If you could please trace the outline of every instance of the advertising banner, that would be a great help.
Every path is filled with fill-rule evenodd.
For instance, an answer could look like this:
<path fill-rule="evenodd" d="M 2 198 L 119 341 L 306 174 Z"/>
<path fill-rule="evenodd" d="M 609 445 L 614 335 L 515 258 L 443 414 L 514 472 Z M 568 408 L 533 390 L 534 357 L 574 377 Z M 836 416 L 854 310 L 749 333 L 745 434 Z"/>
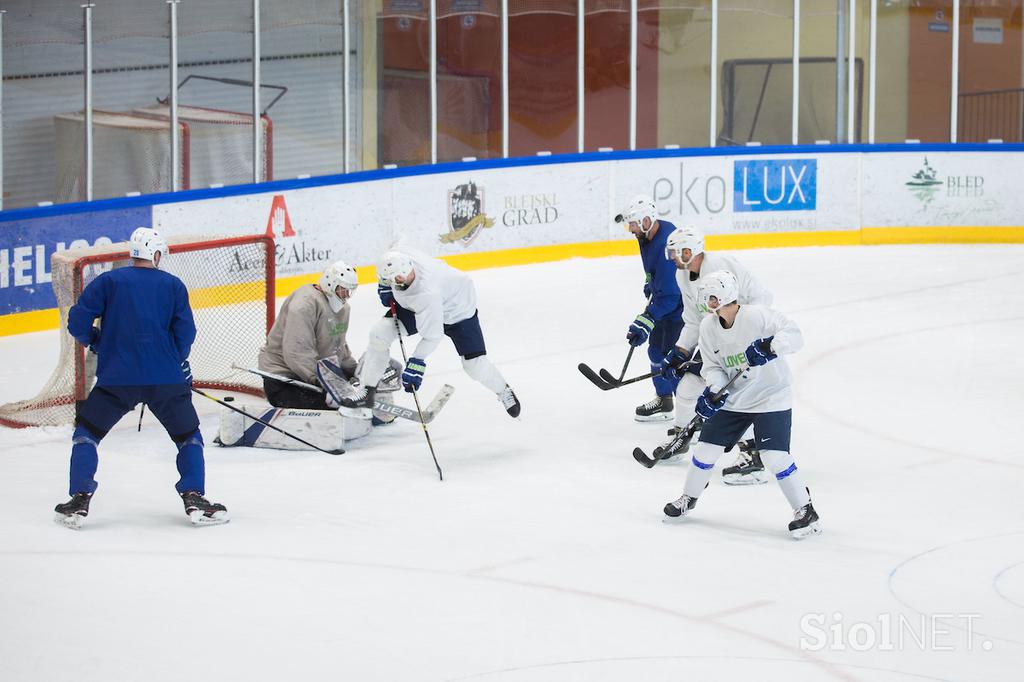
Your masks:
<path fill-rule="evenodd" d="M 52 308 L 57 305 L 51 285 L 50 258 L 55 251 L 126 241 L 136 227 L 150 225 L 151 207 L 77 213 L 56 216 L 0 222 L 0 315 Z"/>
<path fill-rule="evenodd" d="M 1024 194 L 1016 187 L 1024 167 L 1024 154 L 1009 152 L 991 153 L 938 153 L 863 155 L 863 227 L 911 227 L 1018 226 L 1024 213 Z"/>
<path fill-rule="evenodd" d="M 664 217 L 671 222 L 699 227 L 708 234 L 728 234 L 833 230 L 854 230 L 859 228 L 858 188 L 860 155 L 836 153 L 815 155 L 727 156 L 701 156 L 615 162 L 613 173 L 614 196 L 621 202 L 636 194 L 647 194 L 653 197 Z"/>

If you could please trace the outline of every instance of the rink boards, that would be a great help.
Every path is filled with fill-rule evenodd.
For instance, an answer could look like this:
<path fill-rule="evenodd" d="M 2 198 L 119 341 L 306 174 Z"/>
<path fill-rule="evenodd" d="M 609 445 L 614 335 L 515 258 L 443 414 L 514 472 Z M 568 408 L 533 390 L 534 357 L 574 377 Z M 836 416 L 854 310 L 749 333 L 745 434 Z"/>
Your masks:
<path fill-rule="evenodd" d="M 358 267 L 362 282 L 374 279 L 372 264 L 395 240 L 402 239 L 466 269 L 636 252 L 635 241 L 612 218 L 634 193 L 653 196 L 664 219 L 704 229 L 710 249 L 816 245 L 947 242 L 1024 242 L 1024 195 L 1014 186 L 1024 167 L 1024 145 L 986 145 L 913 145 L 758 147 L 601 153 L 444 164 L 316 178 L 0 212 L 0 335 L 52 328 L 58 323 L 49 278 L 49 257 L 55 250 L 125 240 L 135 226 L 149 223 L 169 237 L 200 232 L 213 236 L 265 233 L 275 236 L 279 295 L 285 295 L 338 258 Z M 240 259 L 230 267 L 259 268 Z"/>

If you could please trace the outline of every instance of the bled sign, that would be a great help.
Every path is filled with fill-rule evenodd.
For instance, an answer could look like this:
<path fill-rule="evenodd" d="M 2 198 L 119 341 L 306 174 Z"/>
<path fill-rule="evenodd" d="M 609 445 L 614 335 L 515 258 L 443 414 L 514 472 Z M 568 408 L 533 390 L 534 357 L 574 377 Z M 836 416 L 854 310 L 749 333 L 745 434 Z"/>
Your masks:
<path fill-rule="evenodd" d="M 783 160 L 734 160 L 733 212 L 772 211 L 811 211 L 816 209 L 817 163 L 816 159 L 787 159 Z"/>

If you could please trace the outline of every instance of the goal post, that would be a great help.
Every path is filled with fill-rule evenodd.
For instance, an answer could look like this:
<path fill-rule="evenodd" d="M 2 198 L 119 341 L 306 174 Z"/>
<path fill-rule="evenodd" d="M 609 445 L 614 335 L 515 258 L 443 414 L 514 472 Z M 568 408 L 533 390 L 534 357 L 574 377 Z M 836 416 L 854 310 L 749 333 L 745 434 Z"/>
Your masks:
<path fill-rule="evenodd" d="M 186 285 L 198 332 L 189 357 L 196 387 L 263 395 L 261 379 L 247 372 L 234 369 L 232 365 L 255 366 L 266 336 L 274 322 L 276 286 L 274 241 L 272 237 L 259 235 L 227 238 L 192 237 L 168 239 L 169 253 L 160 263 L 160 268 L 180 278 Z M 75 341 L 66 330 L 67 314 L 86 286 L 98 275 L 113 268 L 131 266 L 127 244 L 122 243 L 59 251 L 51 256 L 51 277 L 60 317 L 60 353 L 57 365 L 48 381 L 35 397 L 0 406 L 0 425 L 15 427 L 71 424 L 74 420 L 76 402 L 85 398 L 95 381 L 95 356 Z"/>

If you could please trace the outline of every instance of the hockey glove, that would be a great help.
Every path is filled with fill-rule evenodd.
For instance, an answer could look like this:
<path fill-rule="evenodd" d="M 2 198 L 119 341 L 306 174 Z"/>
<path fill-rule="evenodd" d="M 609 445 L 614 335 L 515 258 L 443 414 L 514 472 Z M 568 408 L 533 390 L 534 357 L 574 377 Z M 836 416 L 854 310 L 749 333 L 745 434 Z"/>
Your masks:
<path fill-rule="evenodd" d="M 378 282 L 377 292 L 383 306 L 390 308 L 395 304 L 395 299 L 393 293 L 392 287 Z"/>
<path fill-rule="evenodd" d="M 413 357 L 409 359 L 401 376 L 403 386 L 406 392 L 412 392 L 419 389 L 423 379 L 423 375 L 426 369 L 424 360 Z"/>
<path fill-rule="evenodd" d="M 673 379 L 681 376 L 679 369 L 688 361 L 690 356 L 682 349 L 678 347 L 674 347 L 663 360 L 661 366 L 661 373 L 664 378 L 669 379 Z"/>
<path fill-rule="evenodd" d="M 745 351 L 747 361 L 750 366 L 762 366 L 771 360 L 776 358 L 777 354 L 772 351 L 771 346 L 771 342 L 774 337 L 770 337 L 758 339 L 751 343 Z"/>
<path fill-rule="evenodd" d="M 96 327 L 91 327 L 90 330 L 89 337 L 88 350 L 93 353 L 98 355 L 98 345 L 100 338 L 100 330 Z"/>
<path fill-rule="evenodd" d="M 630 345 L 635 347 L 641 345 L 646 342 L 654 326 L 654 322 L 647 314 L 643 313 L 638 315 L 628 329 L 626 337 Z"/>
<path fill-rule="evenodd" d="M 185 382 L 191 387 L 193 383 L 193 377 L 189 362 L 187 359 L 181 362 L 181 368 Z"/>
<path fill-rule="evenodd" d="M 714 400 L 714 394 L 709 386 L 707 387 L 697 401 L 695 408 L 695 413 L 705 420 L 711 419 L 723 406 L 728 395 L 728 393 L 723 394 L 718 400 Z"/>

